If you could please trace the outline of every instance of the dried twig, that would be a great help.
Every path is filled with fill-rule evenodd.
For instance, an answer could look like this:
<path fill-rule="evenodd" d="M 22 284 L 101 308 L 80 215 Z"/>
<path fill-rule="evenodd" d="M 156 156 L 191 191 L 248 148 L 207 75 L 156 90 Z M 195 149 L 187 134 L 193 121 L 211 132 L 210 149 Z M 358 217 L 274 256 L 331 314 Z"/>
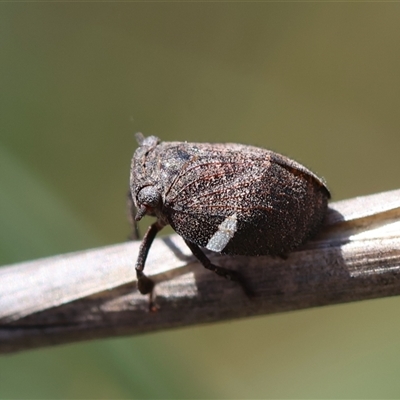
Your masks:
<path fill-rule="evenodd" d="M 400 294 L 400 190 L 388 192 L 332 203 L 323 229 L 319 235 L 300 249 L 290 254 L 287 260 L 268 257 L 229 257 L 208 253 L 209 257 L 219 265 L 241 271 L 257 295 L 254 299 L 248 299 L 236 284 L 217 277 L 196 263 L 183 241 L 176 235 L 155 240 L 146 265 L 146 272 L 158 282 L 156 289 L 156 302 L 161 309 L 157 312 L 148 312 L 148 299 L 136 291 L 134 264 L 138 249 L 138 242 L 132 242 L 22 263 L 0 268 L 0 352 L 4 353 L 82 340 L 140 333 L 175 327 L 318 306 Z"/>

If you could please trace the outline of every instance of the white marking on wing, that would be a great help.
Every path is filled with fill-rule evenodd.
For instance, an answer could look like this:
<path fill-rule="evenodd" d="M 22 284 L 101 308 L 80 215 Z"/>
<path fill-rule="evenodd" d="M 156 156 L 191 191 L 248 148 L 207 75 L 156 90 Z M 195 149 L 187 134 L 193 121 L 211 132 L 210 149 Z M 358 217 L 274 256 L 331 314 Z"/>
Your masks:
<path fill-rule="evenodd" d="M 221 252 L 227 245 L 234 235 L 237 230 L 237 214 L 235 213 L 227 218 L 218 226 L 218 230 L 214 234 L 209 240 L 206 246 L 207 249 L 217 252 Z"/>

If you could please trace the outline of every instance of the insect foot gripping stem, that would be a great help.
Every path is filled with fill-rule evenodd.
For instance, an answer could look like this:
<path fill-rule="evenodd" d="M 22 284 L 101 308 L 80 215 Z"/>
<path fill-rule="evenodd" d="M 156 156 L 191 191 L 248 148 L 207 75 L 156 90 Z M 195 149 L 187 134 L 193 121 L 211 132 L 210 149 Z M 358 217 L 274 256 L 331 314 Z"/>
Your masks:
<path fill-rule="evenodd" d="M 204 248 L 221 254 L 255 256 L 269 255 L 274 256 L 287 255 L 317 233 L 327 210 L 327 205 L 330 194 L 323 180 L 299 163 L 275 152 L 257 147 L 231 143 L 223 144 L 176 142 L 163 142 L 155 136 L 145 137 L 138 133 L 137 138 L 139 145 L 133 156 L 131 167 L 130 190 L 136 212 L 136 222 L 145 215 L 157 217 L 157 222 L 150 227 L 142 241 L 136 267 L 140 293 L 153 295 L 154 282 L 143 273 L 146 258 L 154 237 L 163 226 L 169 225 L 181 236 L 204 267 L 226 278 L 240 283 L 246 293 L 252 295 L 241 274 L 212 264 L 200 248 Z"/>
<path fill-rule="evenodd" d="M 141 243 L 137 260 L 135 268 L 138 282 L 138 289 L 141 294 L 149 294 L 149 309 L 154 311 L 155 309 L 153 301 L 153 291 L 155 286 L 154 281 L 146 276 L 143 272 L 147 256 L 152 243 L 157 233 L 161 230 L 163 226 L 158 223 L 158 221 L 149 227 Z"/>

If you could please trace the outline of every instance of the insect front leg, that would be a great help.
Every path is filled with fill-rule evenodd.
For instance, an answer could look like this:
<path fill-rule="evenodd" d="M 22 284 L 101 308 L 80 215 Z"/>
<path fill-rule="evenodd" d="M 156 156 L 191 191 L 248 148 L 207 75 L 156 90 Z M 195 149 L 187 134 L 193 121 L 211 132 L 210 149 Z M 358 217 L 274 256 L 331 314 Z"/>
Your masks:
<path fill-rule="evenodd" d="M 150 226 L 144 236 L 139 249 L 139 252 L 135 267 L 138 281 L 138 288 L 141 294 L 150 294 L 150 309 L 152 305 L 152 294 L 154 287 L 154 281 L 147 277 L 143 272 L 145 266 L 145 262 L 150 248 L 153 241 L 157 233 L 165 226 L 157 221 Z"/>
<path fill-rule="evenodd" d="M 243 290 L 248 297 L 253 297 L 254 295 L 253 291 L 250 289 L 242 275 L 238 272 L 212 264 L 211 262 L 201 249 L 195 244 L 189 241 L 185 240 L 185 242 L 192 252 L 193 254 L 200 262 L 205 268 L 214 272 L 220 276 L 232 281 L 238 282 L 241 286 Z"/>
<path fill-rule="evenodd" d="M 131 225 L 132 231 L 130 237 L 129 235 L 129 240 L 139 240 L 140 237 L 138 225 L 137 221 L 135 219 L 136 210 L 132 197 L 131 191 L 129 190 L 127 194 L 127 207 L 128 219 Z"/>

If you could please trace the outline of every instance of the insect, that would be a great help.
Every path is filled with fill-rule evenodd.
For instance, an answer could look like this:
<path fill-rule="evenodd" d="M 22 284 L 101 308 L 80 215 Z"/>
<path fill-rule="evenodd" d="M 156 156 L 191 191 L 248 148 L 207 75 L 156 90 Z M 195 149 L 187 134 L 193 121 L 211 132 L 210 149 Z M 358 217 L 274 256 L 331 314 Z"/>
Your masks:
<path fill-rule="evenodd" d="M 155 136 L 145 137 L 140 133 L 135 135 L 139 145 L 132 159 L 130 179 L 130 196 L 137 211 L 134 220 L 139 221 L 146 215 L 156 217 L 156 221 L 148 229 L 142 240 L 136 265 L 139 291 L 143 294 L 153 293 L 154 282 L 144 274 L 145 261 L 153 240 L 162 228 L 169 224 L 182 237 L 194 255 L 204 267 L 221 276 L 240 283 L 247 294 L 251 292 L 240 273 L 212 264 L 201 248 L 224 254 L 256 256 L 265 255 L 285 256 L 316 233 L 325 215 L 330 194 L 323 180 L 300 164 L 286 157 L 271 151 L 251 146 L 231 143 L 224 144 L 174 142 L 163 142 Z"/>

